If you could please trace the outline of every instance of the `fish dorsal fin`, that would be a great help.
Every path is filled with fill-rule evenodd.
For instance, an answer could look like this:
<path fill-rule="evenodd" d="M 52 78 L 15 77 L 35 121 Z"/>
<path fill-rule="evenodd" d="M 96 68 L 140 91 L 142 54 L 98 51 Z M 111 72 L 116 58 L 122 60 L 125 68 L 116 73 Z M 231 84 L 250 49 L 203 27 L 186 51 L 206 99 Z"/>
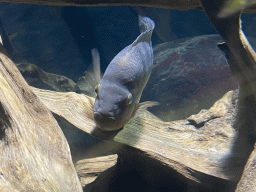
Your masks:
<path fill-rule="evenodd" d="M 150 44 L 151 44 L 151 38 L 153 30 L 155 26 L 155 25 L 154 21 L 147 17 L 145 17 L 139 16 L 139 26 L 141 34 L 140 34 L 132 44 L 132 48 L 136 46 L 138 43 L 142 42 L 146 42 Z"/>

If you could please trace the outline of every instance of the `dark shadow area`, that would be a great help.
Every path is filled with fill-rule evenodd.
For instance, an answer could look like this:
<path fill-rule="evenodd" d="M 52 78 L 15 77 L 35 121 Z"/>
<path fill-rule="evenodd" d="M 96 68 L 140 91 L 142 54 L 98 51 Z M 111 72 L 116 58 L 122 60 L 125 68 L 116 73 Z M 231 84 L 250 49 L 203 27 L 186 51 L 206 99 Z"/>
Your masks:
<path fill-rule="evenodd" d="M 6 32 L 1 18 L 0 19 L 0 34 L 2 39 L 3 45 L 3 46 L 6 50 L 9 56 L 9 59 L 10 57 L 13 61 L 14 57 L 14 49 L 10 40 L 9 37 Z"/>
<path fill-rule="evenodd" d="M 234 121 L 233 126 L 236 132 L 236 135 L 233 142 L 232 148 L 229 155 L 225 158 L 222 167 L 224 171 L 227 175 L 232 176 L 238 181 L 242 175 L 244 167 L 254 147 L 256 139 L 256 132 L 255 128 L 256 122 L 256 102 L 253 93 L 254 88 L 251 84 L 251 78 L 248 82 L 247 77 L 248 72 L 240 68 L 241 64 L 239 60 L 237 60 L 226 43 L 222 43 L 217 45 L 219 49 L 224 52 L 232 73 L 240 82 L 239 95 L 239 100 L 237 106 L 237 113 L 234 117 Z M 252 62 L 248 62 L 247 55 L 249 53 L 241 53 L 241 56 L 244 56 L 245 64 L 248 65 L 252 64 Z M 250 69 L 253 70 L 253 66 L 246 66 Z"/>
<path fill-rule="evenodd" d="M 83 159 L 84 154 L 85 152 L 88 148 L 93 146 L 100 142 L 100 140 L 96 138 L 77 128 L 68 122 L 66 120 L 55 114 L 54 115 L 54 116 L 62 130 L 68 142 L 70 149 L 72 157 L 74 163 L 78 161 L 79 160 Z"/>
<path fill-rule="evenodd" d="M 91 135 L 102 140 L 110 140 L 114 138 L 123 128 L 113 131 L 104 131 L 98 127 L 96 125 L 94 129 L 91 133 Z"/>
<path fill-rule="evenodd" d="M 223 164 L 223 169 L 225 174 L 234 176 L 238 180 L 241 176 L 243 172 L 244 167 L 250 155 L 253 150 L 256 139 L 255 127 L 256 123 L 256 103 L 253 95 L 249 96 L 244 97 L 246 98 L 241 97 L 241 87 L 240 90 L 240 99 L 238 105 L 238 110 L 237 114 L 235 118 L 234 127 L 237 133 L 229 156 L 226 158 L 224 163 Z"/>
<path fill-rule="evenodd" d="M 0 140 L 2 140 L 5 136 L 5 131 L 7 128 L 11 128 L 10 117 L 4 109 L 2 105 L 2 103 L 0 103 Z"/>
<path fill-rule="evenodd" d="M 95 41 L 95 33 L 93 27 L 93 22 L 92 18 L 87 15 L 86 8 L 84 7 L 66 6 L 68 7 L 64 7 L 62 12 L 62 16 L 68 26 L 71 33 L 78 47 L 85 63 L 83 71 L 87 70 L 87 68 L 91 63 L 92 62 L 91 55 L 91 49 L 96 48 Z"/>
<path fill-rule="evenodd" d="M 207 121 L 203 121 L 199 123 L 198 124 L 195 120 L 191 119 L 187 119 L 189 123 L 188 124 L 188 125 L 192 125 L 196 128 L 198 129 L 204 126 L 205 124 L 205 123 L 209 122 L 209 121 L 220 117 L 212 117 L 212 118 L 205 120 Z"/>
<path fill-rule="evenodd" d="M 221 192 L 229 192 L 234 191 L 235 187 L 235 183 L 233 182 L 217 178 L 207 175 L 195 172 L 196 171 L 191 170 L 191 175 L 198 179 L 202 183 L 198 183 L 185 177 L 179 173 L 175 170 L 167 166 L 160 163 L 156 160 L 149 157 L 142 152 L 136 149 L 127 146 L 121 150 L 118 154 L 118 160 L 116 165 L 108 169 L 97 177 L 95 181 L 84 187 L 84 191 L 89 192 L 110 192 L 129 191 L 152 192 L 173 192 L 171 191 L 180 192 L 186 192 L 190 191 L 197 192 L 212 192 L 216 191 Z"/>
<path fill-rule="evenodd" d="M 100 54 L 101 66 L 102 71 L 106 71 L 105 70 L 112 59 L 123 49 L 134 41 L 140 33 L 138 25 L 138 17 L 136 13 L 132 7 L 126 6 L 113 6 L 83 7 L 79 7 L 69 6 L 63 8 L 62 12 L 62 16 L 65 21 L 69 27 L 71 33 L 79 49 L 85 63 L 84 68 L 80 71 L 86 70 L 92 62 L 91 55 L 91 49 L 97 48 Z"/>

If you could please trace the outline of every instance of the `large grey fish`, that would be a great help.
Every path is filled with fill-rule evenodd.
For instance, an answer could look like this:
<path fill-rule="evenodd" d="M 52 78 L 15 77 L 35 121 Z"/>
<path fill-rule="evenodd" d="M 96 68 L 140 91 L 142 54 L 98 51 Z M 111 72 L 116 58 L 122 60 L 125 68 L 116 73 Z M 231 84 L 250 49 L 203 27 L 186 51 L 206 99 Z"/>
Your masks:
<path fill-rule="evenodd" d="M 122 128 L 131 118 L 139 115 L 142 110 L 157 104 L 157 102 L 147 102 L 139 103 L 143 90 L 150 76 L 153 66 L 153 51 L 151 42 L 151 38 L 155 23 L 150 18 L 139 16 L 139 25 L 141 34 L 137 38 L 132 44 L 126 47 L 116 55 L 107 68 L 99 85 L 96 86 L 95 91 L 97 95 L 95 100 L 94 109 L 94 118 L 97 125 L 102 129 L 108 131 L 113 131 Z"/>

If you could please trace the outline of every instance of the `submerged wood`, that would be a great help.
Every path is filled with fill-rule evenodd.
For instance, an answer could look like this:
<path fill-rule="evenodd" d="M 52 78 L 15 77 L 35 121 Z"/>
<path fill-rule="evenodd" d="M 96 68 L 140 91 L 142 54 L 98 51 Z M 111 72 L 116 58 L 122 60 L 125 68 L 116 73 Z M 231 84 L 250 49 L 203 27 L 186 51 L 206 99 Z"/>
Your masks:
<path fill-rule="evenodd" d="M 219 2 L 205 0 L 201 0 L 202 4 L 204 7 L 205 11 L 219 33 L 223 38 L 225 42 L 224 44 L 220 44 L 219 47 L 225 54 L 233 74 L 239 80 L 240 86 L 240 90 L 238 107 L 238 111 L 234 123 L 234 127 L 237 131 L 237 136 L 232 147 L 233 152 L 241 155 L 241 158 L 249 157 L 248 161 L 243 172 L 240 182 L 238 184 L 236 191 L 255 191 L 256 187 L 254 183 L 256 179 L 255 163 L 256 159 L 255 153 L 256 153 L 255 147 L 256 135 L 256 88 L 256 54 L 248 41 L 241 28 L 240 13 L 226 18 L 225 19 L 217 17 L 219 11 L 225 0 L 217 1 Z M 237 162 L 231 162 L 235 166 Z"/>
<path fill-rule="evenodd" d="M 203 8 L 201 4 L 200 0 L 165 0 L 167 1 L 155 0 L 148 1 L 140 0 L 135 1 L 129 0 L 109 0 L 105 1 L 99 0 L 0 0 L 1 2 L 20 3 L 24 3 L 39 4 L 44 5 L 65 6 L 120 6 L 124 5 L 133 6 L 146 6 L 162 8 L 169 9 L 183 10 L 194 9 L 201 9 Z M 246 13 L 255 13 L 256 11 L 256 6 L 253 6 L 243 11 Z"/>
<path fill-rule="evenodd" d="M 187 167 L 181 165 L 174 161 L 167 160 L 169 166 L 156 159 L 142 151 L 129 146 L 125 146 L 119 150 L 118 154 L 117 163 L 113 166 L 107 169 L 96 178 L 94 182 L 85 185 L 83 189 L 87 192 L 92 192 L 96 191 L 103 192 L 116 191 L 116 192 L 125 190 L 130 191 L 146 191 L 150 192 L 161 191 L 178 191 L 182 192 L 193 191 L 200 191 L 209 192 L 216 191 L 220 192 L 233 191 L 236 183 L 201 173 Z M 178 167 L 185 170 L 191 174 L 195 178 L 200 178 L 200 182 L 189 179 L 183 175 L 176 169 Z M 88 170 L 80 171 L 77 168 L 81 181 L 85 172 L 91 173 L 96 168 Z M 97 167 L 103 162 L 99 162 L 99 158 L 89 159 L 93 162 L 93 167 Z M 80 166 L 86 166 L 78 162 Z M 100 157 L 103 161 L 105 157 Z"/>
<path fill-rule="evenodd" d="M 107 169 L 115 165 L 117 161 L 117 155 L 115 154 L 113 155 L 106 156 L 100 157 L 92 158 L 80 160 L 76 165 L 76 169 L 79 174 L 80 181 L 82 185 L 83 186 L 94 181 L 99 175 Z"/>
<path fill-rule="evenodd" d="M 235 113 L 237 98 L 237 92 L 231 91 L 229 92 L 209 110 L 204 110 L 200 113 L 185 120 L 169 122 L 164 122 L 159 119 L 150 113 L 145 111 L 142 115 L 135 119 L 132 119 L 122 130 L 114 132 L 105 132 L 100 130 L 95 124 L 92 117 L 93 98 L 81 94 L 71 93 L 61 93 L 33 88 L 33 91 L 40 99 L 53 113 L 57 114 L 78 128 L 88 133 L 101 139 L 112 139 L 117 142 L 123 143 L 143 151 L 149 155 L 172 168 L 184 176 L 193 180 L 200 181 L 200 176 L 194 177 L 188 169 L 220 178 L 228 180 L 237 180 L 240 176 L 239 174 L 244 167 L 232 167 L 235 172 L 227 176 L 223 171 L 226 158 L 229 154 L 235 132 L 232 126 L 232 124 Z"/>
<path fill-rule="evenodd" d="M 149 6 L 167 8 L 185 10 L 190 9 L 201 8 L 201 4 L 199 0 L 183 0 L 175 1 L 171 0 L 163 1 L 149 1 L 139 0 L 135 1 L 129 0 L 109 0 L 105 1 L 97 0 L 36 0 L 38 1 L 32 0 L 0 0 L 3 1 L 14 3 L 27 3 L 40 4 L 47 5 L 68 6 L 73 5 L 78 6 L 118 6 L 122 5 L 139 6 Z"/>
<path fill-rule="evenodd" d="M 2 46 L 0 46 L 0 163 L 0 192 L 21 191 L 82 191 L 82 189 L 73 164 L 71 158 L 70 150 L 67 142 L 61 130 L 52 114 L 39 99 L 35 96 L 15 65 L 5 54 L 6 53 Z"/>
<path fill-rule="evenodd" d="M 249 158 L 246 165 L 242 176 L 241 179 L 238 184 L 236 190 L 237 192 L 244 191 L 256 191 L 256 185 L 255 181 L 256 177 L 255 165 L 256 157 L 256 150 L 255 147 Z"/>

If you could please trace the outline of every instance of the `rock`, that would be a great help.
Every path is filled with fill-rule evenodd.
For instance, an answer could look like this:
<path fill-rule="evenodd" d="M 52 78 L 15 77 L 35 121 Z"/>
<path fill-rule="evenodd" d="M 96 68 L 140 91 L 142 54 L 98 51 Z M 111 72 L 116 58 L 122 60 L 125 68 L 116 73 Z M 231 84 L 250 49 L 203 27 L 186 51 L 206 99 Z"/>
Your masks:
<path fill-rule="evenodd" d="M 69 92 L 74 90 L 76 85 L 76 83 L 70 79 L 64 76 L 55 74 L 48 73 L 44 71 L 37 66 L 32 64 L 23 62 L 18 64 L 17 63 L 17 67 L 20 71 L 24 78 L 27 82 L 31 86 L 43 89 L 51 90 L 61 92 Z"/>
<path fill-rule="evenodd" d="M 161 104 L 153 108 L 151 111 L 160 118 L 166 121 L 188 118 L 192 114 L 198 113 L 202 109 L 207 109 L 209 108 L 228 91 L 238 88 L 238 82 L 231 72 L 227 63 L 224 54 L 217 48 L 216 44 L 223 41 L 219 35 L 206 35 L 190 38 L 184 38 L 161 44 L 154 47 L 155 63 L 155 67 L 145 88 L 142 95 L 141 101 L 157 101 Z"/>

